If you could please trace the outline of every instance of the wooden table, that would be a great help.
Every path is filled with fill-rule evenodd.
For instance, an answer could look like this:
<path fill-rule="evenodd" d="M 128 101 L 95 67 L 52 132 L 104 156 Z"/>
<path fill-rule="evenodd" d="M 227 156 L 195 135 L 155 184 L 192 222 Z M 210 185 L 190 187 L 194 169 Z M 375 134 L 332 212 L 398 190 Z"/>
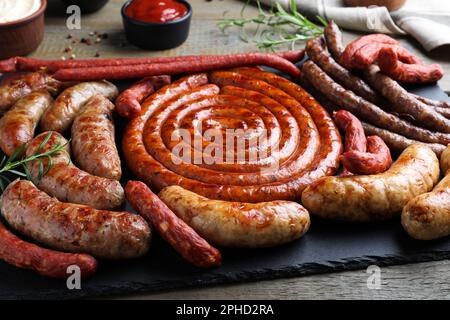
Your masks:
<path fill-rule="evenodd" d="M 97 52 L 103 57 L 204 54 L 218 54 L 249 51 L 255 51 L 253 43 L 245 43 L 240 40 L 236 31 L 230 31 L 229 35 L 224 35 L 216 28 L 216 23 L 223 15 L 224 11 L 228 11 L 227 17 L 238 16 L 243 2 L 236 0 L 219 1 L 191 0 L 194 12 L 189 40 L 179 48 L 160 52 L 143 51 L 127 44 L 123 32 L 120 9 L 125 0 L 111 0 L 107 6 L 97 13 L 83 16 L 81 22 L 81 30 L 68 30 L 65 25 L 65 6 L 58 0 L 49 0 L 49 6 L 46 17 L 46 35 L 42 44 L 32 56 L 43 58 L 57 58 L 73 54 L 78 58 L 94 57 Z M 224 286 L 136 296 L 131 298 L 160 299 L 258 299 L 297 299 L 374 298 L 450 298 L 450 291 L 447 284 L 450 279 L 450 260 L 381 268 L 382 285 L 380 290 L 369 290 L 366 283 L 368 276 L 365 270 L 335 273 Z M 426 62 L 440 62 L 446 71 L 446 76 L 439 84 L 448 94 L 450 91 L 450 49 L 446 48 L 427 55 L 413 39 L 403 38 L 401 42 L 409 47 Z M 72 39 L 66 39 L 70 33 L 75 39 L 92 38 L 89 34 L 95 31 L 108 33 L 108 38 L 92 45 L 81 43 L 72 44 Z M 344 40 L 348 42 L 360 35 L 353 32 L 344 32 Z M 246 12 L 251 15 L 256 14 L 256 9 L 250 7 Z M 73 47 L 69 53 L 64 52 L 68 47 Z"/>

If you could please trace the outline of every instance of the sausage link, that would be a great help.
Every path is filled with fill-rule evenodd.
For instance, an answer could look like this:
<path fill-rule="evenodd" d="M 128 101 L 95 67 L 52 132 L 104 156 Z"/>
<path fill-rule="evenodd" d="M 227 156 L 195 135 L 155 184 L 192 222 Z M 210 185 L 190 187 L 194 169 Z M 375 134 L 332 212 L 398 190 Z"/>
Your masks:
<path fill-rule="evenodd" d="M 375 175 L 344 177 L 324 177 L 314 182 L 303 191 L 302 202 L 306 209 L 311 213 L 328 219 L 365 222 L 392 218 L 398 215 L 409 201 L 415 197 L 431 190 L 439 178 L 439 162 L 434 152 L 429 148 L 419 144 L 407 147 L 390 169 L 383 173 Z"/>
<path fill-rule="evenodd" d="M 80 267 L 81 277 L 85 278 L 94 274 L 97 268 L 97 262 L 95 258 L 86 254 L 75 254 L 59 252 L 43 248 L 31 243 L 22 240 L 12 233 L 0 222 L 0 258 L 9 264 L 13 265 L 20 268 L 32 270 L 44 276 L 54 278 L 68 278 L 68 270 L 71 265 Z"/>
<path fill-rule="evenodd" d="M 282 201 L 264 202 L 255 204 L 214 200 L 209 199 L 177 186 L 165 187 L 159 194 L 159 198 L 175 213 L 203 237 L 214 244 L 222 246 L 250 248 L 270 247 L 283 244 L 299 238 L 306 233 L 310 225 L 309 213 L 300 205 L 294 202 Z"/>
<path fill-rule="evenodd" d="M 324 30 L 324 34 L 326 42 L 326 44 L 333 58 L 337 61 L 339 61 L 344 50 L 343 43 L 343 39 L 342 34 L 339 28 L 334 21 L 329 21 L 328 25 L 326 26 Z"/>
<path fill-rule="evenodd" d="M 120 94 L 116 100 L 115 104 L 117 113 L 121 116 L 127 118 L 131 118 L 138 115 L 141 111 L 141 104 L 143 100 L 151 94 L 156 91 L 160 88 L 170 83 L 170 76 L 163 75 L 161 76 L 157 76 L 147 77 L 139 81 L 131 86 Z"/>
<path fill-rule="evenodd" d="M 81 112 L 75 119 L 71 129 L 72 135 L 72 146 L 74 157 L 80 168 L 93 175 L 115 180 L 120 180 L 122 172 L 120 159 L 115 141 L 115 131 L 112 116 L 114 105 L 102 95 L 94 95 L 88 101 Z"/>
<path fill-rule="evenodd" d="M 47 90 L 39 90 L 33 92 L 17 101 L 14 105 L 0 120 L 0 148 L 6 155 L 10 156 L 20 147 L 24 144 L 29 142 L 34 136 L 35 130 L 41 117 L 54 101 Z"/>
<path fill-rule="evenodd" d="M 150 223 L 156 228 L 161 236 L 179 253 L 188 261 L 196 266 L 207 268 L 221 265 L 221 255 L 219 251 L 213 247 L 196 233 L 192 228 L 174 214 L 144 183 L 136 181 L 129 181 L 125 189 L 127 198 L 131 205 Z"/>
<path fill-rule="evenodd" d="M 411 237 L 421 240 L 431 240 L 444 237 L 450 235 L 450 173 L 449 169 L 450 161 L 450 147 L 447 147 L 441 157 L 441 166 L 442 170 L 446 175 L 436 186 L 433 191 L 419 196 L 411 200 L 405 207 L 402 212 L 401 221 L 404 228 Z"/>
<path fill-rule="evenodd" d="M 381 49 L 378 54 L 377 62 L 382 73 L 399 82 L 420 84 L 433 83 L 438 81 L 444 76 L 444 72 L 441 66 L 437 64 L 426 65 L 418 64 L 405 64 L 398 59 L 396 51 L 389 47 Z"/>
<path fill-rule="evenodd" d="M 55 79 L 66 81 L 89 81 L 105 79 L 114 80 L 136 78 L 166 74 L 170 75 L 192 73 L 228 68 L 251 65 L 265 65 L 273 68 L 285 73 L 295 78 L 299 78 L 300 72 L 298 68 L 291 62 L 277 55 L 260 53 L 244 53 L 239 54 L 216 56 L 199 56 L 194 60 L 187 63 L 184 61 L 179 61 L 160 64 L 149 64 L 125 66 L 112 66 L 107 68 L 101 67 L 62 69 L 59 70 L 53 75 Z"/>
<path fill-rule="evenodd" d="M 97 209 L 113 209 L 119 207 L 124 201 L 124 191 L 119 181 L 104 178 L 91 175 L 73 165 L 70 161 L 68 141 L 58 133 L 54 132 L 44 132 L 39 135 L 30 142 L 26 149 L 26 156 L 30 156 L 39 152 L 46 152 L 52 149 L 58 144 L 66 145 L 66 152 L 61 152 L 52 156 L 52 166 L 49 166 L 49 160 L 46 158 L 30 162 L 28 166 L 34 182 L 40 189 L 61 201 L 87 205 Z M 39 177 L 40 161 L 41 161 L 46 172 L 42 177 Z M 47 143 L 41 149 L 39 147 L 50 133 L 50 137 Z"/>
<path fill-rule="evenodd" d="M 112 259 L 134 258 L 142 256 L 148 252 L 151 234 L 150 228 L 143 218 L 138 215 L 126 212 L 100 211 L 86 206 L 60 202 L 39 190 L 30 181 L 18 180 L 9 185 L 2 195 L 1 199 L 2 213 L 7 222 L 16 230 L 29 237 L 54 249 L 79 253 L 87 253 L 99 258 Z"/>
<path fill-rule="evenodd" d="M 112 84 L 106 81 L 101 81 L 97 82 L 87 82 L 78 84 L 63 91 L 55 101 L 51 108 L 48 109 L 43 116 L 40 122 L 41 129 L 44 131 L 56 131 L 62 133 L 68 130 L 73 121 L 84 105 L 93 95 L 100 94 L 111 100 L 117 97 L 118 93 L 118 89 Z"/>
<path fill-rule="evenodd" d="M 61 83 L 53 78 L 49 75 L 43 72 L 34 72 L 36 73 L 25 74 L 20 77 L 15 79 L 11 82 L 0 86 L 0 113 L 3 113 L 10 109 L 18 100 L 36 90 L 44 89 L 48 91 L 53 94 L 59 90 Z"/>
<path fill-rule="evenodd" d="M 352 91 L 357 95 L 379 106 L 385 106 L 387 103 L 384 98 L 375 91 L 365 82 L 361 78 L 357 77 L 333 60 L 328 52 L 326 52 L 322 38 L 314 38 L 316 39 L 309 40 L 306 45 L 306 50 L 310 59 L 316 63 L 325 72 L 338 83 L 347 89 Z"/>
<path fill-rule="evenodd" d="M 388 129 L 405 136 L 422 142 L 447 144 L 450 143 L 450 135 L 445 133 L 435 132 L 425 129 L 417 127 L 395 116 L 384 111 L 375 105 L 357 96 L 352 92 L 344 88 L 335 82 L 312 61 L 307 61 L 302 68 L 303 74 L 307 81 L 312 84 L 315 89 L 341 108 L 351 112 L 360 119 L 382 128 Z"/>
<path fill-rule="evenodd" d="M 419 121 L 420 121 L 423 126 L 446 133 L 450 133 L 450 120 L 441 115 L 433 110 L 431 110 L 421 102 L 415 99 L 394 80 L 382 74 L 377 66 L 371 66 L 365 73 L 368 82 L 382 94 L 391 104 L 391 109 L 399 113 L 409 114 Z"/>
<path fill-rule="evenodd" d="M 387 171 L 392 164 L 392 160 L 389 148 L 387 146 L 381 138 L 377 136 L 369 136 L 367 139 L 367 152 L 354 151 L 346 152 L 341 156 L 341 160 L 344 166 L 349 172 L 360 175 L 378 174 Z"/>
<path fill-rule="evenodd" d="M 416 144 L 422 144 L 427 146 L 435 152 L 438 157 L 441 155 L 445 148 L 444 144 L 432 143 L 425 143 L 415 140 L 409 139 L 403 136 L 385 129 L 379 128 L 367 123 L 363 122 L 362 123 L 366 135 L 375 135 L 380 137 L 387 144 L 390 149 L 396 151 L 394 152 L 400 153 L 404 150 L 411 145 Z"/>
<path fill-rule="evenodd" d="M 74 68 L 106 67 L 117 66 L 125 66 L 149 64 L 165 64 L 175 62 L 188 62 L 197 61 L 202 58 L 214 59 L 215 56 L 175 56 L 173 57 L 161 57 L 139 58 L 120 58 L 98 59 L 83 59 L 61 60 L 45 60 L 26 57 L 15 57 L 4 60 L 0 60 L 0 72 L 31 71 L 37 71 L 44 68 L 49 72 L 55 72 L 61 69 Z M 274 53 L 274 54 L 294 63 L 303 59 L 304 55 L 304 50 L 293 50 Z"/>

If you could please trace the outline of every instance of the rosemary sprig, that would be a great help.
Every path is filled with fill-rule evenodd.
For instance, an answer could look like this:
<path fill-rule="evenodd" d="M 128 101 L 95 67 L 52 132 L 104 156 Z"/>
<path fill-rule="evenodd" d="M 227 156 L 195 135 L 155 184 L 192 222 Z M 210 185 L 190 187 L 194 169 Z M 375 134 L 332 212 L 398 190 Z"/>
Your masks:
<path fill-rule="evenodd" d="M 217 24 L 218 28 L 224 33 L 231 27 L 236 27 L 240 28 L 240 36 L 243 41 L 248 42 L 252 39 L 258 48 L 275 50 L 282 45 L 288 44 L 293 50 L 298 42 L 303 42 L 309 39 L 322 35 L 323 28 L 310 21 L 297 10 L 296 0 L 290 0 L 290 4 L 291 12 L 288 12 L 277 2 L 271 10 L 265 11 L 258 0 L 256 2 L 258 9 L 258 13 L 257 17 L 247 18 L 243 15 L 250 1 L 250 0 L 242 7 L 240 18 L 234 19 L 222 19 Z M 256 26 L 255 31 L 253 35 L 247 34 L 246 26 Z M 316 17 L 323 25 L 327 24 L 325 20 L 319 16 Z"/>
<path fill-rule="evenodd" d="M 33 154 L 27 157 L 19 158 L 23 153 L 26 146 L 25 144 L 20 147 L 9 157 L 4 156 L 0 162 L 0 191 L 3 192 L 6 187 L 11 181 L 5 174 L 8 173 L 31 180 L 33 179 L 27 165 L 32 161 L 39 161 L 39 171 L 37 177 L 37 182 L 50 170 L 53 165 L 52 156 L 53 156 L 60 152 L 66 152 L 65 148 L 69 142 L 63 143 L 59 142 L 53 146 L 50 150 L 43 152 L 42 151 L 45 146 L 51 138 L 52 132 L 49 132 L 45 138 Z M 47 165 L 45 166 L 42 159 L 48 159 Z M 24 171 L 20 171 L 21 168 Z"/>

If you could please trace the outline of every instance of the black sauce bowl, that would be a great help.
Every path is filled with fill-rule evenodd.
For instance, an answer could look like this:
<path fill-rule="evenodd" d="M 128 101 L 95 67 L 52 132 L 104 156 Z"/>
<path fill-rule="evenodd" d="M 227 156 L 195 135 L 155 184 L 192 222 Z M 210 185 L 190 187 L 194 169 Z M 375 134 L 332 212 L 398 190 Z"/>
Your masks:
<path fill-rule="evenodd" d="M 132 18 L 126 15 L 126 9 L 133 0 L 129 0 L 122 7 L 121 13 L 126 36 L 129 42 L 143 49 L 156 50 L 164 50 L 174 48 L 185 42 L 189 34 L 190 23 L 192 15 L 192 8 L 188 2 L 183 0 L 176 0 L 185 6 L 188 10 L 186 15 L 177 20 L 161 23 L 152 23 L 140 21 Z"/>

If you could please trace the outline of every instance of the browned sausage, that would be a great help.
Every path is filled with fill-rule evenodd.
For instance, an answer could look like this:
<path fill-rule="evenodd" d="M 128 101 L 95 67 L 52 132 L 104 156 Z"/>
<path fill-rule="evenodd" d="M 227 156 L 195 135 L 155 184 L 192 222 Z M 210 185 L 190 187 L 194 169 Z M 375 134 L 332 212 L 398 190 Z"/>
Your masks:
<path fill-rule="evenodd" d="M 52 94 L 57 92 L 61 84 L 61 83 L 53 78 L 47 74 L 43 72 L 36 72 L 34 73 L 26 74 L 4 85 L 0 86 L 0 113 L 6 112 L 16 102 L 21 98 L 27 95 L 33 91 L 41 89 L 46 89 Z"/>
<path fill-rule="evenodd" d="M 324 30 L 324 34 L 326 41 L 327 46 L 333 58 L 337 61 L 339 61 L 343 51 L 344 51 L 343 43 L 342 34 L 339 28 L 334 21 L 329 21 L 328 25 L 326 26 Z"/>
<path fill-rule="evenodd" d="M 72 126 L 72 146 L 74 157 L 80 168 L 93 175 L 119 181 L 122 173 L 120 159 L 115 141 L 115 133 L 112 115 L 115 105 L 102 95 L 94 95 L 88 100 L 80 114 L 76 117 Z"/>
<path fill-rule="evenodd" d="M 40 122 L 41 129 L 45 131 L 56 131 L 62 133 L 69 129 L 73 121 L 84 105 L 93 95 L 98 94 L 104 95 L 107 98 L 112 100 L 118 96 L 118 90 L 115 85 L 106 81 L 99 81 L 97 82 L 86 82 L 78 84 L 67 89 L 62 92 L 55 101 L 55 102 L 44 114 Z"/>
<path fill-rule="evenodd" d="M 38 123 L 47 108 L 48 109 L 53 102 L 53 100 L 48 91 L 42 89 L 37 91 L 33 92 L 17 101 L 14 105 L 0 120 L 0 147 L 5 154 L 9 156 L 13 154 L 15 150 L 32 139 Z"/>
<path fill-rule="evenodd" d="M 106 79 L 113 80 L 137 78 L 165 74 L 169 75 L 202 72 L 224 68 L 230 68 L 242 66 L 259 65 L 265 65 L 271 67 L 287 74 L 295 78 L 300 77 L 300 71 L 293 63 L 276 55 L 261 53 L 244 53 L 239 54 L 216 56 L 199 56 L 194 60 L 187 63 L 184 61 L 179 61 L 161 64 L 151 64 L 124 66 L 114 66 L 106 68 L 102 67 L 81 68 L 67 69 L 60 69 L 53 75 L 56 79 L 64 81 L 88 81 Z"/>
<path fill-rule="evenodd" d="M 0 258 L 6 262 L 17 267 L 32 270 L 44 276 L 54 278 L 68 278 L 68 268 L 71 266 L 79 266 L 82 277 L 88 277 L 95 273 L 97 266 L 97 262 L 95 258 L 86 254 L 75 254 L 59 252 L 43 248 L 31 243 L 22 240 L 13 234 L 0 222 Z"/>
<path fill-rule="evenodd" d="M 131 86 L 120 94 L 116 100 L 115 104 L 117 113 L 121 116 L 127 118 L 131 118 L 138 115 L 141 110 L 141 104 L 144 99 L 154 92 L 165 85 L 169 84 L 171 80 L 169 76 L 163 75 L 161 76 L 157 76 L 147 77 L 139 81 Z"/>
<path fill-rule="evenodd" d="M 9 185 L 2 195 L 1 202 L 2 213 L 7 222 L 15 229 L 21 233 L 30 237 L 37 241 L 55 249 L 79 253 L 88 253 L 100 258 L 115 259 L 132 258 L 141 256 L 147 253 L 149 249 L 151 234 L 150 228 L 143 218 L 138 215 L 126 212 L 101 211 L 86 206 L 60 202 L 37 189 L 30 181 L 18 180 Z"/>
<path fill-rule="evenodd" d="M 375 105 L 357 96 L 352 92 L 344 88 L 335 82 L 312 61 L 307 61 L 302 68 L 303 74 L 309 82 L 313 85 L 315 89 L 323 94 L 330 100 L 341 108 L 349 111 L 363 121 L 373 124 L 381 128 L 385 128 L 405 136 L 412 139 L 418 140 L 422 142 L 447 144 L 450 143 L 450 135 L 445 133 L 435 132 L 417 127 L 395 116 L 384 111 Z"/>
<path fill-rule="evenodd" d="M 70 161 L 68 141 L 58 133 L 54 132 L 44 132 L 37 136 L 27 145 L 26 152 L 26 156 L 30 156 L 37 153 L 42 153 L 51 150 L 58 144 L 66 145 L 66 152 L 61 152 L 52 156 L 52 167 L 49 166 L 49 161 L 46 157 L 40 161 L 34 160 L 27 164 L 33 179 L 33 180 L 40 189 L 64 202 L 68 202 L 87 205 L 97 209 L 113 209 L 119 207 L 124 201 L 124 191 L 119 181 L 94 176 L 87 173 L 74 166 Z M 41 161 L 46 172 L 41 178 L 39 172 Z M 45 140 L 49 137 L 48 141 L 41 149 L 40 146 Z"/>
<path fill-rule="evenodd" d="M 423 103 L 414 98 L 394 80 L 382 74 L 377 66 L 372 65 L 365 73 L 368 82 L 375 88 L 391 103 L 390 107 L 394 112 L 409 114 L 422 123 L 421 125 L 428 128 L 446 133 L 450 133 L 450 120 L 423 105 Z"/>
<path fill-rule="evenodd" d="M 221 255 L 219 251 L 202 238 L 188 225 L 174 214 L 144 183 L 137 181 L 129 181 L 125 189 L 127 198 L 131 205 L 150 223 L 157 229 L 159 233 L 178 253 L 195 266 L 207 268 L 221 265 Z"/>

